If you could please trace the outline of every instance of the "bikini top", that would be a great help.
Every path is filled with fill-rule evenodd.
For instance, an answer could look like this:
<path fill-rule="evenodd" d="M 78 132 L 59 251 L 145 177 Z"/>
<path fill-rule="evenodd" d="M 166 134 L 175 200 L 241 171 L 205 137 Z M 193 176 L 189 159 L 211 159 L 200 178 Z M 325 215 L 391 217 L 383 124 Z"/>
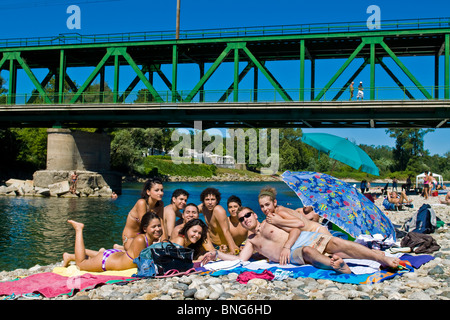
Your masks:
<path fill-rule="evenodd" d="M 146 243 L 146 249 L 149 245 L 149 243 L 147 238 L 144 234 L 144 238 Z M 132 260 L 135 260 L 127 253 L 129 252 L 125 251 L 126 255 Z"/>

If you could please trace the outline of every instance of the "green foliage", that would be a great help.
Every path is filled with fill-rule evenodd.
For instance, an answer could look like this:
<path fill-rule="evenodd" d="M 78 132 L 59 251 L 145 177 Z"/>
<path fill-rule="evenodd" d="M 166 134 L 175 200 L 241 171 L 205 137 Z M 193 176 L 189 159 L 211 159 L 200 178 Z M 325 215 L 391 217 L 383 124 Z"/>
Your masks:
<path fill-rule="evenodd" d="M 18 150 L 16 160 L 22 162 L 27 163 L 37 169 L 43 169 L 46 167 L 47 149 L 47 130 L 44 128 L 25 128 L 21 129 L 10 129 L 15 134 L 18 145 Z"/>
<path fill-rule="evenodd" d="M 192 177 L 197 176 L 206 177 L 210 177 L 216 175 L 217 168 L 213 165 L 199 164 L 187 164 L 183 163 L 179 164 L 174 163 L 170 157 L 151 156 L 147 156 L 144 160 L 143 165 L 143 171 L 141 174 L 153 176 L 164 175 L 176 175 Z"/>

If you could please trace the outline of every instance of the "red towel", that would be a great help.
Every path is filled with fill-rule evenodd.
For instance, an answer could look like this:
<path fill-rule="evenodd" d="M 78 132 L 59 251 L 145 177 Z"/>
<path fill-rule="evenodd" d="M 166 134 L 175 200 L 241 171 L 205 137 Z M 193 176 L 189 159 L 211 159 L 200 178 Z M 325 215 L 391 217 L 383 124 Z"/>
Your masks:
<path fill-rule="evenodd" d="M 248 281 L 254 278 L 265 279 L 271 281 L 275 277 L 272 272 L 268 270 L 264 270 L 262 273 L 258 273 L 251 271 L 247 271 L 242 273 L 238 276 L 236 280 L 241 283 L 246 284 L 247 284 Z"/>
<path fill-rule="evenodd" d="M 51 272 L 35 274 L 18 280 L 10 281 L 0 282 L 0 295 L 12 295 L 10 294 L 20 295 L 30 293 L 39 293 L 48 298 L 55 297 L 62 294 L 73 294 L 75 290 L 82 291 L 108 282 L 121 281 L 129 281 L 134 279 L 127 277 L 109 276 L 85 274 L 79 276 L 69 277 L 62 276 Z"/>

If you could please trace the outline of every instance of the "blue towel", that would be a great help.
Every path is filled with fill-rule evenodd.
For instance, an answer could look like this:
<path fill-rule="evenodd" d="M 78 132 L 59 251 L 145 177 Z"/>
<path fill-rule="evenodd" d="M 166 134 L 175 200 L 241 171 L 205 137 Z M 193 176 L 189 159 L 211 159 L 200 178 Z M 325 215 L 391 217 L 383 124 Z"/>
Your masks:
<path fill-rule="evenodd" d="M 307 277 L 317 279 L 327 279 L 341 283 L 360 284 L 369 284 L 378 283 L 408 272 L 414 272 L 414 268 L 418 268 L 425 263 L 435 258 L 429 255 L 422 255 L 416 256 L 408 255 L 404 255 L 399 258 L 403 261 L 407 261 L 406 269 L 398 270 L 382 270 L 369 274 L 362 274 L 358 275 L 354 274 L 340 274 L 333 270 L 319 269 L 311 265 L 305 265 L 292 268 L 285 268 L 275 267 L 267 269 L 275 275 L 282 270 L 284 274 L 288 273 L 289 277 L 295 278 L 302 277 Z M 242 267 L 236 267 L 236 268 L 225 270 L 219 270 L 208 274 L 212 276 L 221 276 L 231 273 L 235 273 L 239 274 L 246 271 L 251 271 L 258 272 L 258 270 L 252 270 Z M 261 272 L 264 270 L 259 270 Z"/>

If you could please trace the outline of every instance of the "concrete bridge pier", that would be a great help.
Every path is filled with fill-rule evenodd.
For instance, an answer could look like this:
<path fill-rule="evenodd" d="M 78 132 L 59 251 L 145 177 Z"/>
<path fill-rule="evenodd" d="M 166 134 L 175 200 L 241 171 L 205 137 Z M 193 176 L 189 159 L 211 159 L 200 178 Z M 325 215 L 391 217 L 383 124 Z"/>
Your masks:
<path fill-rule="evenodd" d="M 47 154 L 47 166 L 45 171 L 36 172 L 34 176 L 35 184 L 39 185 L 41 179 L 43 184 L 47 184 L 52 179 L 61 179 L 62 175 L 70 178 L 70 172 L 77 171 L 81 179 L 81 173 L 83 176 L 83 182 L 79 180 L 77 184 L 77 189 L 82 187 L 86 184 L 90 184 L 90 187 L 98 185 L 100 188 L 106 183 L 116 194 L 121 194 L 121 175 L 110 170 L 110 137 L 104 133 L 94 133 L 79 131 L 72 131 L 68 129 L 52 128 L 47 130 L 48 135 Z M 61 181 L 53 181 L 54 184 Z"/>

